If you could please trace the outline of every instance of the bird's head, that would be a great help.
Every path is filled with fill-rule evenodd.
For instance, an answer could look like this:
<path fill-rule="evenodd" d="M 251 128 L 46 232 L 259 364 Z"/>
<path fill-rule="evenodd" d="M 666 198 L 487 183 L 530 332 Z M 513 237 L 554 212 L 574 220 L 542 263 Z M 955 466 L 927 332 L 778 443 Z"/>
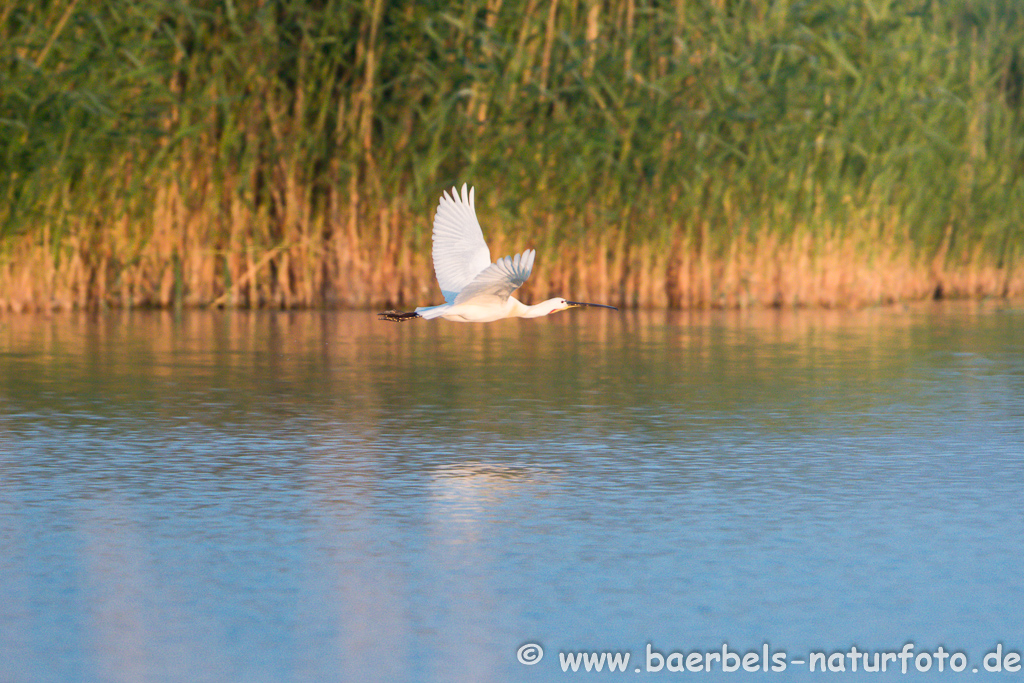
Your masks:
<path fill-rule="evenodd" d="M 576 307 L 596 307 L 607 308 L 613 310 L 619 310 L 615 307 L 601 304 L 569 301 L 560 297 L 556 297 L 545 301 L 532 307 L 536 313 L 534 317 L 546 315 Z"/>

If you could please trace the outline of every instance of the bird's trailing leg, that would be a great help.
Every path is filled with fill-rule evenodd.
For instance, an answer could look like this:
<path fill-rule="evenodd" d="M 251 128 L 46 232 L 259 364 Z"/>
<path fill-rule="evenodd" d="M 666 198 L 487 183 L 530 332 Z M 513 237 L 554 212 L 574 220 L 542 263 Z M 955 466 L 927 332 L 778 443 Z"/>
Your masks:
<path fill-rule="evenodd" d="M 389 310 L 378 314 L 378 320 L 385 320 L 395 322 L 401 322 L 412 319 L 421 317 L 418 313 L 414 312 L 399 313 L 399 312 L 393 310 Z"/>

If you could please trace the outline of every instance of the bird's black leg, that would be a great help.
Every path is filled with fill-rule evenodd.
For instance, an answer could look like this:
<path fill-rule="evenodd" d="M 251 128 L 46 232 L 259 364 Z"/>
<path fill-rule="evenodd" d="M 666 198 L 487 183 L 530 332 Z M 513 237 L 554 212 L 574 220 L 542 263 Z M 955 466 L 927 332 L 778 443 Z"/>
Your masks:
<path fill-rule="evenodd" d="M 389 310 L 378 314 L 378 320 L 385 320 L 395 322 L 400 322 L 420 317 L 418 313 L 414 312 L 400 313 L 393 310 Z"/>

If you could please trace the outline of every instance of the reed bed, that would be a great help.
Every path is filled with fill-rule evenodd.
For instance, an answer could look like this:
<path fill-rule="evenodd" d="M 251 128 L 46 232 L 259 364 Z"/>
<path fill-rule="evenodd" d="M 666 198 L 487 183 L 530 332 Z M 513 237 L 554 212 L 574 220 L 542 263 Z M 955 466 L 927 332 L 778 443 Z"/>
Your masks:
<path fill-rule="evenodd" d="M 465 181 L 477 186 L 478 211 L 495 257 L 535 246 L 540 256 L 524 300 L 560 294 L 637 307 L 856 306 L 933 297 L 1014 296 L 1024 294 L 1022 207 L 1024 203 L 1024 9 L 1014 0 L 885 0 L 798 2 L 585 0 L 386 3 L 382 0 L 305 0 L 194 2 L 179 0 L 11 0 L 0 11 L 0 311 L 143 306 L 310 307 L 406 306 L 440 301 L 429 258 L 431 220 L 440 190 Z"/>

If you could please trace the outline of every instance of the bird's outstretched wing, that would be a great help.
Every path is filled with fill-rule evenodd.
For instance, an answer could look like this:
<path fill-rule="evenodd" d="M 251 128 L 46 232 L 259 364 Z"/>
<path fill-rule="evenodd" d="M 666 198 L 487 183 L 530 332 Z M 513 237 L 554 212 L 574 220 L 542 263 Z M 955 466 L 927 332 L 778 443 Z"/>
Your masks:
<path fill-rule="evenodd" d="M 481 272 L 459 292 L 454 301 L 455 304 L 474 302 L 484 303 L 488 301 L 504 304 L 513 291 L 521 286 L 529 278 L 535 259 L 535 250 L 529 249 L 519 254 L 502 258 Z"/>
<path fill-rule="evenodd" d="M 450 196 L 447 191 L 442 196 L 434 219 L 432 255 L 436 276 L 446 302 L 452 303 L 457 295 L 491 264 L 490 251 L 484 239 L 481 228 L 475 213 L 474 190 L 463 184 L 461 196 L 453 186 Z"/>

